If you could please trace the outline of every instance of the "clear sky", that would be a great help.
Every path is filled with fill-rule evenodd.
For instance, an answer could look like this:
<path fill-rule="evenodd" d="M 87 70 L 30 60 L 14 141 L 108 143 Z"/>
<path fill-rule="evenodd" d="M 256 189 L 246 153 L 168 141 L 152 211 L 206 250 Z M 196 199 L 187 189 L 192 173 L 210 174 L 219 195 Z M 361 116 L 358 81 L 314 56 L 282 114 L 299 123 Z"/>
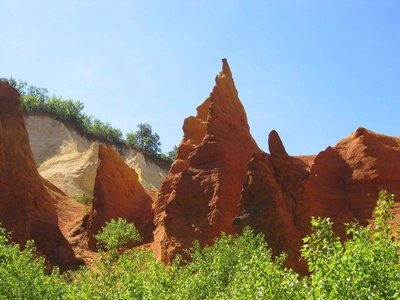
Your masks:
<path fill-rule="evenodd" d="M 49 1 L 29 0 L 0 0 L 0 77 L 12 77 L 26 81 L 31 85 L 48 88 L 50 95 L 55 94 L 66 99 L 79 100 L 85 104 L 84 112 L 111 124 L 125 133 L 137 130 L 137 124 L 147 122 L 161 138 L 163 152 L 167 152 L 180 142 L 183 135 L 182 126 L 184 118 L 196 114 L 196 108 L 207 98 L 215 83 L 214 79 L 221 69 L 221 58 L 227 58 L 242 102 L 246 110 L 252 134 L 261 148 L 268 153 L 268 133 L 275 128 L 290 155 L 316 154 L 349 135 L 360 126 L 387 135 L 400 136 L 400 1 L 343 1 L 337 0 L 295 1 L 227 1 L 186 1 L 56 0 Z"/>

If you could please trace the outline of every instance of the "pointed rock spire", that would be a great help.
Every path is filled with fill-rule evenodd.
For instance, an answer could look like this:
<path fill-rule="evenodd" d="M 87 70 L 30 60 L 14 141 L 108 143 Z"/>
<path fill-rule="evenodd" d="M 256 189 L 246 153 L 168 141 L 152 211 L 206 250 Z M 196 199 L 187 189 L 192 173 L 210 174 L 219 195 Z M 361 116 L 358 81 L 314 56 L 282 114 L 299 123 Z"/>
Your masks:
<path fill-rule="evenodd" d="M 105 222 L 109 222 L 113 219 L 123 218 L 129 222 L 133 222 L 144 240 L 143 242 L 148 242 L 152 239 L 153 221 L 153 216 L 152 199 L 148 192 L 142 186 L 139 181 L 137 173 L 126 164 L 118 154 L 109 144 L 105 147 L 99 144 L 99 155 L 97 172 L 95 180 L 94 197 L 91 211 L 89 215 L 86 237 L 89 248 L 96 249 L 96 241 L 93 236 L 97 234 Z"/>
<path fill-rule="evenodd" d="M 197 116 L 186 118 L 183 126 L 184 136 L 179 146 L 177 158 L 172 166 L 169 174 L 163 182 L 155 208 L 155 242 L 160 245 L 158 254 L 164 262 L 170 263 L 176 253 L 182 253 L 184 248 L 191 247 L 194 240 L 199 240 L 202 245 L 209 245 L 213 243 L 214 238 L 219 236 L 221 231 L 228 233 L 233 233 L 232 222 L 238 211 L 240 192 L 247 173 L 247 164 L 254 152 L 260 151 L 250 133 L 246 114 L 237 93 L 228 63 L 224 58 L 222 70 L 216 78 L 216 83 L 211 94 L 197 109 Z"/>

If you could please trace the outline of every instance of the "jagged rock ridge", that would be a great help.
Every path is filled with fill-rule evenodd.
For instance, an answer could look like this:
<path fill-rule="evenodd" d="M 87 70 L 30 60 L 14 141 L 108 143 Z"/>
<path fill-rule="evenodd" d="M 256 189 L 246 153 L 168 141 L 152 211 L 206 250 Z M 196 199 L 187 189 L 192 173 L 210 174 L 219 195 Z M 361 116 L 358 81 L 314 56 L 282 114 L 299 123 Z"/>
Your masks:
<path fill-rule="evenodd" d="M 256 232 L 264 232 L 266 240 L 276 255 L 283 251 L 290 254 L 286 264 L 302 274 L 307 274 L 307 267 L 304 261 L 299 260 L 299 252 L 302 242 L 301 238 L 310 232 L 310 223 L 311 216 L 329 217 L 334 223 L 334 229 L 341 238 L 346 238 L 344 224 L 358 219 L 362 225 L 367 225 L 374 217 L 373 212 L 380 189 L 385 189 L 392 193 L 400 195 L 400 138 L 390 137 L 374 133 L 363 128 L 359 128 L 352 134 L 333 147 L 329 147 L 314 157 L 291 157 L 287 155 L 276 132 L 270 133 L 269 146 L 271 154 L 255 154 L 249 164 L 249 172 L 241 194 L 239 214 L 234 221 L 234 226 L 239 233 L 247 224 L 254 228 Z M 396 221 L 400 219 L 399 203 L 396 203 L 395 215 Z"/>

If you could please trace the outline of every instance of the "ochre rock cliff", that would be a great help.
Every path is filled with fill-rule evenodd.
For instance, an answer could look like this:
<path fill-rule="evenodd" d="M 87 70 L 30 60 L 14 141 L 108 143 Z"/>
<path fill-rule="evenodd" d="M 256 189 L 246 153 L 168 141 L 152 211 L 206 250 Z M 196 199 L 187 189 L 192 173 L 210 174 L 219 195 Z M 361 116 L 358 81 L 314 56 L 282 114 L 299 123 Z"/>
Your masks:
<path fill-rule="evenodd" d="M 364 226 L 373 219 L 373 212 L 380 189 L 385 189 L 391 193 L 400 194 L 400 139 L 377 134 L 363 128 L 359 128 L 347 138 L 343 139 L 335 147 L 329 147 L 315 156 L 306 156 L 291 157 L 287 155 L 276 132 L 271 132 L 269 139 L 270 154 L 258 153 L 254 155 L 248 166 L 249 171 L 241 195 L 238 215 L 234 221 L 234 227 L 239 232 L 246 226 L 251 226 L 255 231 L 264 233 L 266 241 L 272 248 L 275 255 L 285 251 L 289 255 L 286 265 L 303 274 L 307 273 L 307 267 L 304 261 L 299 261 L 299 250 L 304 236 L 310 232 L 310 222 L 311 216 L 329 217 L 334 223 L 334 229 L 342 239 L 346 237 L 343 223 L 353 221 L 356 217 Z M 398 220 L 400 216 L 399 203 L 396 203 L 395 215 Z"/>
<path fill-rule="evenodd" d="M 380 189 L 384 189 L 400 198 L 400 138 L 385 136 L 360 127 L 348 137 L 340 141 L 333 147 L 329 147 L 317 155 L 310 170 L 310 178 L 303 183 L 310 197 L 310 203 L 312 214 L 316 216 L 330 217 L 335 223 L 334 228 L 343 238 L 345 233 L 343 223 L 351 221 L 355 218 L 360 220 L 361 224 L 366 225 L 368 221 L 374 217 L 373 212 Z M 398 203 L 396 209 L 396 215 L 400 216 L 397 209 Z"/>
<path fill-rule="evenodd" d="M 87 224 L 87 235 L 89 249 L 96 249 L 96 241 L 93 236 L 98 233 L 102 226 L 103 226 L 112 219 L 124 218 L 129 222 L 133 222 L 146 243 L 152 241 L 153 221 L 152 192 L 145 190 L 139 182 L 137 173 L 127 165 L 121 158 L 116 151 L 112 149 L 109 144 L 106 148 L 100 144 L 99 149 L 99 160 L 95 182 L 93 203 Z"/>
<path fill-rule="evenodd" d="M 220 236 L 221 231 L 228 233 L 233 233 L 232 221 L 237 214 L 240 193 L 247 174 L 247 164 L 254 152 L 259 150 L 250 133 L 245 111 L 239 99 L 228 63 L 224 58 L 221 72 L 216 78 L 216 84 L 210 96 L 197 109 L 197 116 L 186 118 L 183 126 L 184 136 L 179 146 L 177 157 L 161 187 L 155 209 L 155 250 L 165 263 L 170 263 L 175 254 L 182 253 L 182 249 L 191 247 L 194 240 L 198 240 L 203 246 L 212 244 L 214 238 Z"/>
<path fill-rule="evenodd" d="M 158 194 L 144 188 L 157 190 L 168 167 L 161 167 L 135 150 L 126 150 L 118 154 L 114 149 L 85 140 L 70 128 L 51 118 L 40 115 L 26 115 L 26 121 L 30 128 L 32 152 L 18 93 L 6 83 L 0 82 L 0 221 L 6 229 L 13 231 L 12 241 L 23 244 L 29 239 L 34 239 L 37 247 L 50 261 L 64 269 L 77 267 L 77 260 L 71 248 L 86 243 L 93 251 L 96 247 L 94 236 L 106 222 L 120 217 L 134 223 L 144 238 L 143 243 L 150 243 L 158 258 L 168 265 L 177 254 L 183 254 L 183 249 L 191 247 L 194 240 L 198 240 L 202 246 L 210 246 L 222 231 L 229 234 L 240 233 L 245 226 L 251 226 L 256 233 L 262 232 L 274 255 L 288 253 L 287 265 L 302 274 L 307 274 L 307 268 L 299 253 L 303 237 L 310 233 L 310 220 L 312 216 L 330 217 L 334 224 L 334 229 L 342 239 L 346 238 L 343 223 L 358 219 L 363 226 L 372 221 L 379 190 L 384 189 L 397 195 L 394 222 L 400 221 L 400 138 L 385 136 L 360 127 L 348 137 L 316 155 L 306 156 L 289 156 L 277 132 L 272 131 L 269 136 L 269 154 L 261 151 L 251 136 L 245 111 L 239 99 L 229 66 L 224 58 L 221 72 L 216 78 L 216 84 L 210 96 L 197 108 L 197 115 L 185 119 L 183 126 L 184 135 L 178 149 L 177 157 L 164 181 Z M 94 197 L 91 211 L 83 217 L 88 208 L 71 200 L 68 196 L 93 190 Z"/>
<path fill-rule="evenodd" d="M 23 245 L 29 239 L 33 239 L 39 251 L 43 253 L 51 263 L 59 265 L 61 269 L 77 267 L 77 260 L 68 242 L 59 229 L 59 221 L 57 213 L 57 201 L 47 191 L 37 170 L 29 142 L 29 138 L 24 123 L 22 107 L 20 103 L 18 92 L 7 84 L 0 81 L 0 221 L 6 229 L 13 232 L 12 240 Z"/>
<path fill-rule="evenodd" d="M 303 238 L 309 231 L 310 209 L 308 196 L 305 189 L 302 185 L 304 178 L 307 174 L 307 165 L 301 160 L 296 160 L 288 155 L 277 133 L 273 130 L 269 136 L 269 149 L 271 154 L 263 153 L 255 153 L 248 165 L 248 175 L 240 197 L 239 214 L 232 223 L 239 234 L 246 225 L 252 227 L 255 233 L 263 233 L 266 241 L 273 251 L 273 256 L 284 252 L 290 255 L 285 266 L 304 271 L 307 267 L 304 261 L 299 263 L 300 256 L 299 251 Z"/>

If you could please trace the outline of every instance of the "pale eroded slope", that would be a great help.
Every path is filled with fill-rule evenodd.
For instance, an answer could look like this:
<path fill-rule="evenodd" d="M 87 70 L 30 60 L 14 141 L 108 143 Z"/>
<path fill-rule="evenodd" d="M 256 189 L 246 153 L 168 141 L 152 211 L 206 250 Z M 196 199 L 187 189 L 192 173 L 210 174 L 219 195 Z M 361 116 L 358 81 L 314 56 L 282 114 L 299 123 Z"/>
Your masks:
<path fill-rule="evenodd" d="M 25 122 L 36 164 L 41 175 L 65 192 L 68 196 L 72 197 L 84 193 L 90 196 L 93 191 L 98 159 L 98 143 L 89 140 L 83 137 L 73 129 L 69 127 L 49 116 L 41 114 L 25 114 Z M 145 158 L 142 153 L 134 149 L 124 150 L 121 156 L 126 163 L 137 172 L 141 184 L 147 189 L 155 191 L 159 189 L 164 178 L 168 174 L 169 166 L 161 164 L 159 165 L 149 159 Z"/>

